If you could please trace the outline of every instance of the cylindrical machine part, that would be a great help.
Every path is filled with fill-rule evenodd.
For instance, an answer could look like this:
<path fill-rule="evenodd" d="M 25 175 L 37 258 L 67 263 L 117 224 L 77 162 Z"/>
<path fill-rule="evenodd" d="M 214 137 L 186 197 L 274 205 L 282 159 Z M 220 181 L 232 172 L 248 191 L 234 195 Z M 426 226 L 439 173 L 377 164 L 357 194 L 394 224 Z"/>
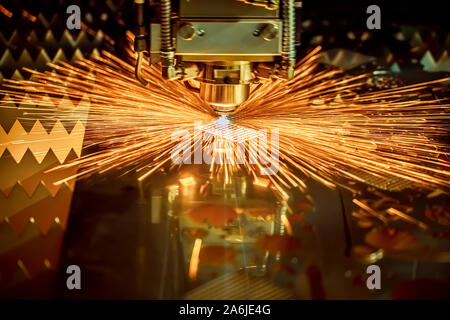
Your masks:
<path fill-rule="evenodd" d="M 252 78 L 251 71 L 251 66 L 250 62 L 239 62 L 206 63 L 200 81 L 200 96 L 206 101 L 212 105 L 217 112 L 232 112 L 242 103 L 248 99 L 250 91 L 250 82 Z"/>
<path fill-rule="evenodd" d="M 171 21 L 170 23 L 171 15 L 171 0 L 162 0 L 160 6 L 161 28 L 161 51 L 165 52 L 169 52 L 174 51 L 172 42 L 171 27 Z"/>
<path fill-rule="evenodd" d="M 295 27 L 296 29 L 295 20 L 295 4 L 294 0 L 282 0 L 282 10 L 283 32 L 282 45 L 283 67 L 286 71 L 286 78 L 291 79 L 294 74 L 294 68 L 296 55 L 295 46 Z"/>
<path fill-rule="evenodd" d="M 146 7 L 145 0 L 135 0 L 136 26 L 135 31 L 134 48 L 138 55 L 136 60 L 135 73 L 136 78 L 144 85 L 147 85 L 147 81 L 142 77 L 142 72 L 144 57 L 144 52 L 148 52 L 148 32 L 146 20 Z"/>
<path fill-rule="evenodd" d="M 163 78 L 169 80 L 175 80 L 178 76 L 178 71 L 179 71 L 175 65 L 175 50 L 173 44 L 172 34 L 171 19 L 172 9 L 171 4 L 171 0 L 161 0 L 160 4 L 161 32 L 161 51 L 160 58 L 161 56 L 162 74 Z"/>
<path fill-rule="evenodd" d="M 145 25 L 146 21 L 145 20 L 145 1 L 143 0 L 136 0 L 134 1 L 136 8 L 136 25 L 140 27 Z"/>
<path fill-rule="evenodd" d="M 212 105 L 217 112 L 232 112 L 242 103 L 248 99 L 250 88 L 250 84 L 216 84 L 206 83 L 202 82 L 200 86 L 200 96 L 206 101 Z"/>
<path fill-rule="evenodd" d="M 295 11 L 294 0 L 283 0 L 282 5 L 283 30 L 283 39 L 282 46 L 283 54 L 286 58 L 291 60 L 295 59 Z"/>

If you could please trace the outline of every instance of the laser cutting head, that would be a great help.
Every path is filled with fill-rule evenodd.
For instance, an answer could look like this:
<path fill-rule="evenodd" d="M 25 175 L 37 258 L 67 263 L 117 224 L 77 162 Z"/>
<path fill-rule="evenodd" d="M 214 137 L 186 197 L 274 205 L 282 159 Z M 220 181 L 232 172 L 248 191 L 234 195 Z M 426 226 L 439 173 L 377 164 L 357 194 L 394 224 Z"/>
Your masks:
<path fill-rule="evenodd" d="M 251 66 L 249 62 L 232 62 L 212 63 L 208 63 L 204 64 L 204 68 L 200 85 L 200 96 L 206 101 L 211 104 L 216 111 L 222 113 L 227 113 L 232 112 L 242 103 L 248 99 L 250 91 L 250 83 L 252 79 L 251 70 Z"/>
<path fill-rule="evenodd" d="M 209 103 L 218 114 L 225 114 L 234 112 L 238 107 L 241 104 L 246 101 L 249 95 L 250 89 L 250 84 L 214 84 L 202 83 L 200 87 L 200 95 L 205 101 Z"/>
<path fill-rule="evenodd" d="M 146 83 L 141 74 L 144 52 L 149 53 L 151 64 L 161 64 L 162 75 L 165 79 L 183 81 L 195 78 L 200 84 L 198 90 L 201 97 L 219 113 L 230 113 L 249 98 L 250 84 L 264 79 L 277 78 L 290 79 L 293 75 L 293 69 L 295 62 L 295 45 L 299 22 L 295 18 L 301 6 L 301 1 L 285 0 L 215 0 L 213 4 L 208 0 L 167 0 L 151 1 L 150 5 L 144 0 L 135 0 L 137 28 L 135 40 L 135 49 L 138 54 L 136 69 L 136 76 L 141 82 Z M 159 15 L 153 14 L 159 11 Z"/>

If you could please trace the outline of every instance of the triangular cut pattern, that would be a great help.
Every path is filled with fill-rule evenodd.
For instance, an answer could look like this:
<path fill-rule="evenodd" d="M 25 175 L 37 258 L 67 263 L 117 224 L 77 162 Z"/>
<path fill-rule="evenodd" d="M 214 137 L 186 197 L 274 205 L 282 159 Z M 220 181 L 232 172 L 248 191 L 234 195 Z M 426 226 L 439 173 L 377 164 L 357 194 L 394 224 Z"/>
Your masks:
<path fill-rule="evenodd" d="M 426 52 L 420 61 L 425 71 L 432 72 L 440 72 L 438 71 L 446 72 L 450 72 L 450 59 L 448 55 L 447 50 L 445 50 L 441 55 L 437 61 L 430 51 L 426 51 Z"/>
<path fill-rule="evenodd" d="M 4 287 L 9 285 L 13 285 L 18 280 L 15 274 L 20 270 L 24 277 L 20 277 L 22 281 L 32 279 L 47 268 L 48 269 L 56 270 L 59 262 L 59 256 L 62 244 L 64 231 L 58 226 L 54 226 L 46 235 L 39 234 L 25 242 L 18 245 L 11 244 L 11 249 L 0 254 L 0 271 L 3 276 L 0 281 L 0 287 Z M 30 225 L 25 232 L 26 233 L 34 227 Z"/>
<path fill-rule="evenodd" d="M 333 49 L 322 53 L 320 61 L 325 64 L 328 64 L 342 68 L 345 70 L 349 70 L 361 65 L 368 63 L 375 60 L 375 57 L 368 56 L 355 52 L 349 50 L 341 49 Z"/>
<path fill-rule="evenodd" d="M 53 197 L 63 184 L 56 184 L 56 182 L 75 175 L 79 166 L 71 166 L 63 168 L 57 170 L 49 171 L 59 165 L 59 162 L 51 148 L 42 162 L 38 163 L 29 148 L 20 162 L 16 163 L 7 149 L 0 159 L 0 171 L 3 172 L 0 181 L 0 190 L 7 198 L 16 184 L 20 185 L 25 191 L 29 197 L 32 197 L 37 187 L 42 184 Z M 65 163 L 78 158 L 77 154 L 72 149 L 64 162 Z M 64 182 L 72 191 L 74 187 L 75 179 Z"/>
<path fill-rule="evenodd" d="M 48 30 L 41 42 L 33 30 L 28 37 L 17 35 L 11 39 L 17 42 L 12 45 L 4 36 L 0 30 L 0 68 L 5 78 L 10 78 L 19 79 L 26 78 L 27 74 L 22 72 L 22 68 L 35 69 L 39 71 L 52 70 L 47 64 L 50 62 L 56 63 L 61 62 L 74 62 L 84 57 L 95 56 L 101 48 L 104 40 L 103 33 L 97 32 L 94 38 L 91 42 L 84 31 L 80 32 L 76 42 L 68 32 L 63 33 L 61 41 L 57 42 L 52 31 Z M 6 43 L 6 50 L 1 50 L 1 43 Z"/>
<path fill-rule="evenodd" d="M 77 156 L 81 156 L 81 152 L 82 148 L 85 129 L 84 125 L 78 120 L 69 134 L 59 119 L 55 124 L 50 133 L 47 132 L 39 120 L 35 122 L 30 132 L 28 134 L 17 119 L 8 134 L 0 125 L 0 158 L 7 148 L 14 160 L 18 163 L 22 160 L 27 149 L 29 149 L 40 165 L 51 148 L 60 163 L 63 163 L 72 149 L 74 150 Z"/>
<path fill-rule="evenodd" d="M 37 237 L 41 236 L 41 232 L 36 224 L 29 224 L 20 236 L 11 226 L 9 222 L 3 221 L 0 225 L 0 257 L 7 252 L 12 250 L 17 247 Z"/>
<path fill-rule="evenodd" d="M 26 195 L 24 190 L 19 186 L 15 187 L 8 198 L 7 198 L 0 193 L 0 224 L 4 223 L 8 223 L 17 234 L 21 235 L 28 224 L 35 224 L 39 229 L 42 234 L 46 234 L 51 226 L 55 223 L 60 225 L 63 229 L 65 228 L 72 198 L 72 190 L 65 186 L 61 187 L 55 196 L 51 196 L 43 186 L 39 185 L 31 199 Z"/>
<path fill-rule="evenodd" d="M 38 119 L 49 135 L 55 124 L 58 119 L 70 134 L 79 119 L 82 123 L 86 127 L 90 104 L 89 96 L 85 95 L 78 100 L 74 100 L 69 98 L 65 95 L 58 98 L 52 98 L 47 95 L 43 95 L 39 97 L 39 101 L 34 100 L 27 94 L 17 103 L 6 93 L 0 100 L 0 125 L 8 134 L 17 119 L 28 134 Z"/>

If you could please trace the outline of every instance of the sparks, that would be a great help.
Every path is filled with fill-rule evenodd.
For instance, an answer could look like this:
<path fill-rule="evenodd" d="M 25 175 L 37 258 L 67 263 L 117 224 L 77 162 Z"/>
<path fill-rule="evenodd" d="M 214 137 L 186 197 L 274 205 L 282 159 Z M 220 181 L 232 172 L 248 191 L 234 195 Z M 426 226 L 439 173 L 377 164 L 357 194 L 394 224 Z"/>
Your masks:
<path fill-rule="evenodd" d="M 182 128 L 194 133 L 194 121 L 215 125 L 213 129 L 219 131 L 233 127 L 246 133 L 262 129 L 277 129 L 279 133 L 279 169 L 277 175 L 264 177 L 282 197 L 286 196 L 285 190 L 292 187 L 305 188 L 303 177 L 311 177 L 330 187 L 340 186 L 351 188 L 351 182 L 369 183 L 371 178 L 400 179 L 425 187 L 439 186 L 446 189 L 450 186 L 449 146 L 443 140 L 449 133 L 449 105 L 433 97 L 427 89 L 431 87 L 439 90 L 448 79 L 377 91 L 364 90 L 368 75 L 348 76 L 335 69 L 318 70 L 319 47 L 305 57 L 297 66 L 294 79 L 289 81 L 275 80 L 254 87 L 250 98 L 230 116 L 217 118 L 212 108 L 181 82 L 163 80 L 157 67 L 148 65 L 143 72 L 149 83 L 145 88 L 134 77 L 134 52 L 128 48 L 129 63 L 107 52 L 94 60 L 82 60 L 73 65 L 65 63 L 51 66 L 54 71 L 45 73 L 29 70 L 32 74 L 31 80 L 7 80 L 8 89 L 0 91 L 11 96 L 11 102 L 19 103 L 25 99 L 52 115 L 48 110 L 58 105 L 63 97 L 78 100 L 89 98 L 89 118 L 86 130 L 86 149 L 95 146 L 99 149 L 55 169 L 76 166 L 82 167 L 78 173 L 59 182 L 63 183 L 72 179 L 115 169 L 134 170 L 140 173 L 140 180 L 165 167 L 173 168 L 170 155 L 175 144 L 171 139 L 172 131 Z M 246 171 L 257 182 L 262 163 L 250 164 L 247 160 L 242 164 L 210 164 L 211 175 L 224 176 L 226 181 L 237 172 Z M 215 147 L 214 154 L 220 156 L 234 150 L 233 139 L 224 139 L 220 147 Z M 217 134 L 212 133 L 204 148 L 212 145 Z M 204 131 L 212 130 L 208 124 Z"/>

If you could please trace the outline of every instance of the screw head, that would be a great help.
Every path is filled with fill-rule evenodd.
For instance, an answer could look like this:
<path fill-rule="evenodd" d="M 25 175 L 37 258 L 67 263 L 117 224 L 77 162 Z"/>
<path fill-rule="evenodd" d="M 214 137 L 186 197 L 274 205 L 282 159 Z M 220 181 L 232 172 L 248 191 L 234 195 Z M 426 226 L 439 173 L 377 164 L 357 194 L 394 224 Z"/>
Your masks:
<path fill-rule="evenodd" d="M 182 25 L 181 26 L 178 30 L 178 34 L 182 39 L 187 40 L 192 40 L 195 35 L 195 28 L 192 24 L 188 23 Z"/>
<path fill-rule="evenodd" d="M 197 35 L 201 37 L 202 36 L 204 36 L 205 32 L 205 30 L 201 28 L 200 27 L 197 31 Z"/>
<path fill-rule="evenodd" d="M 278 26 L 272 23 L 265 23 L 261 28 L 260 34 L 263 38 L 263 39 L 267 41 L 271 41 L 277 37 L 279 32 Z"/>

